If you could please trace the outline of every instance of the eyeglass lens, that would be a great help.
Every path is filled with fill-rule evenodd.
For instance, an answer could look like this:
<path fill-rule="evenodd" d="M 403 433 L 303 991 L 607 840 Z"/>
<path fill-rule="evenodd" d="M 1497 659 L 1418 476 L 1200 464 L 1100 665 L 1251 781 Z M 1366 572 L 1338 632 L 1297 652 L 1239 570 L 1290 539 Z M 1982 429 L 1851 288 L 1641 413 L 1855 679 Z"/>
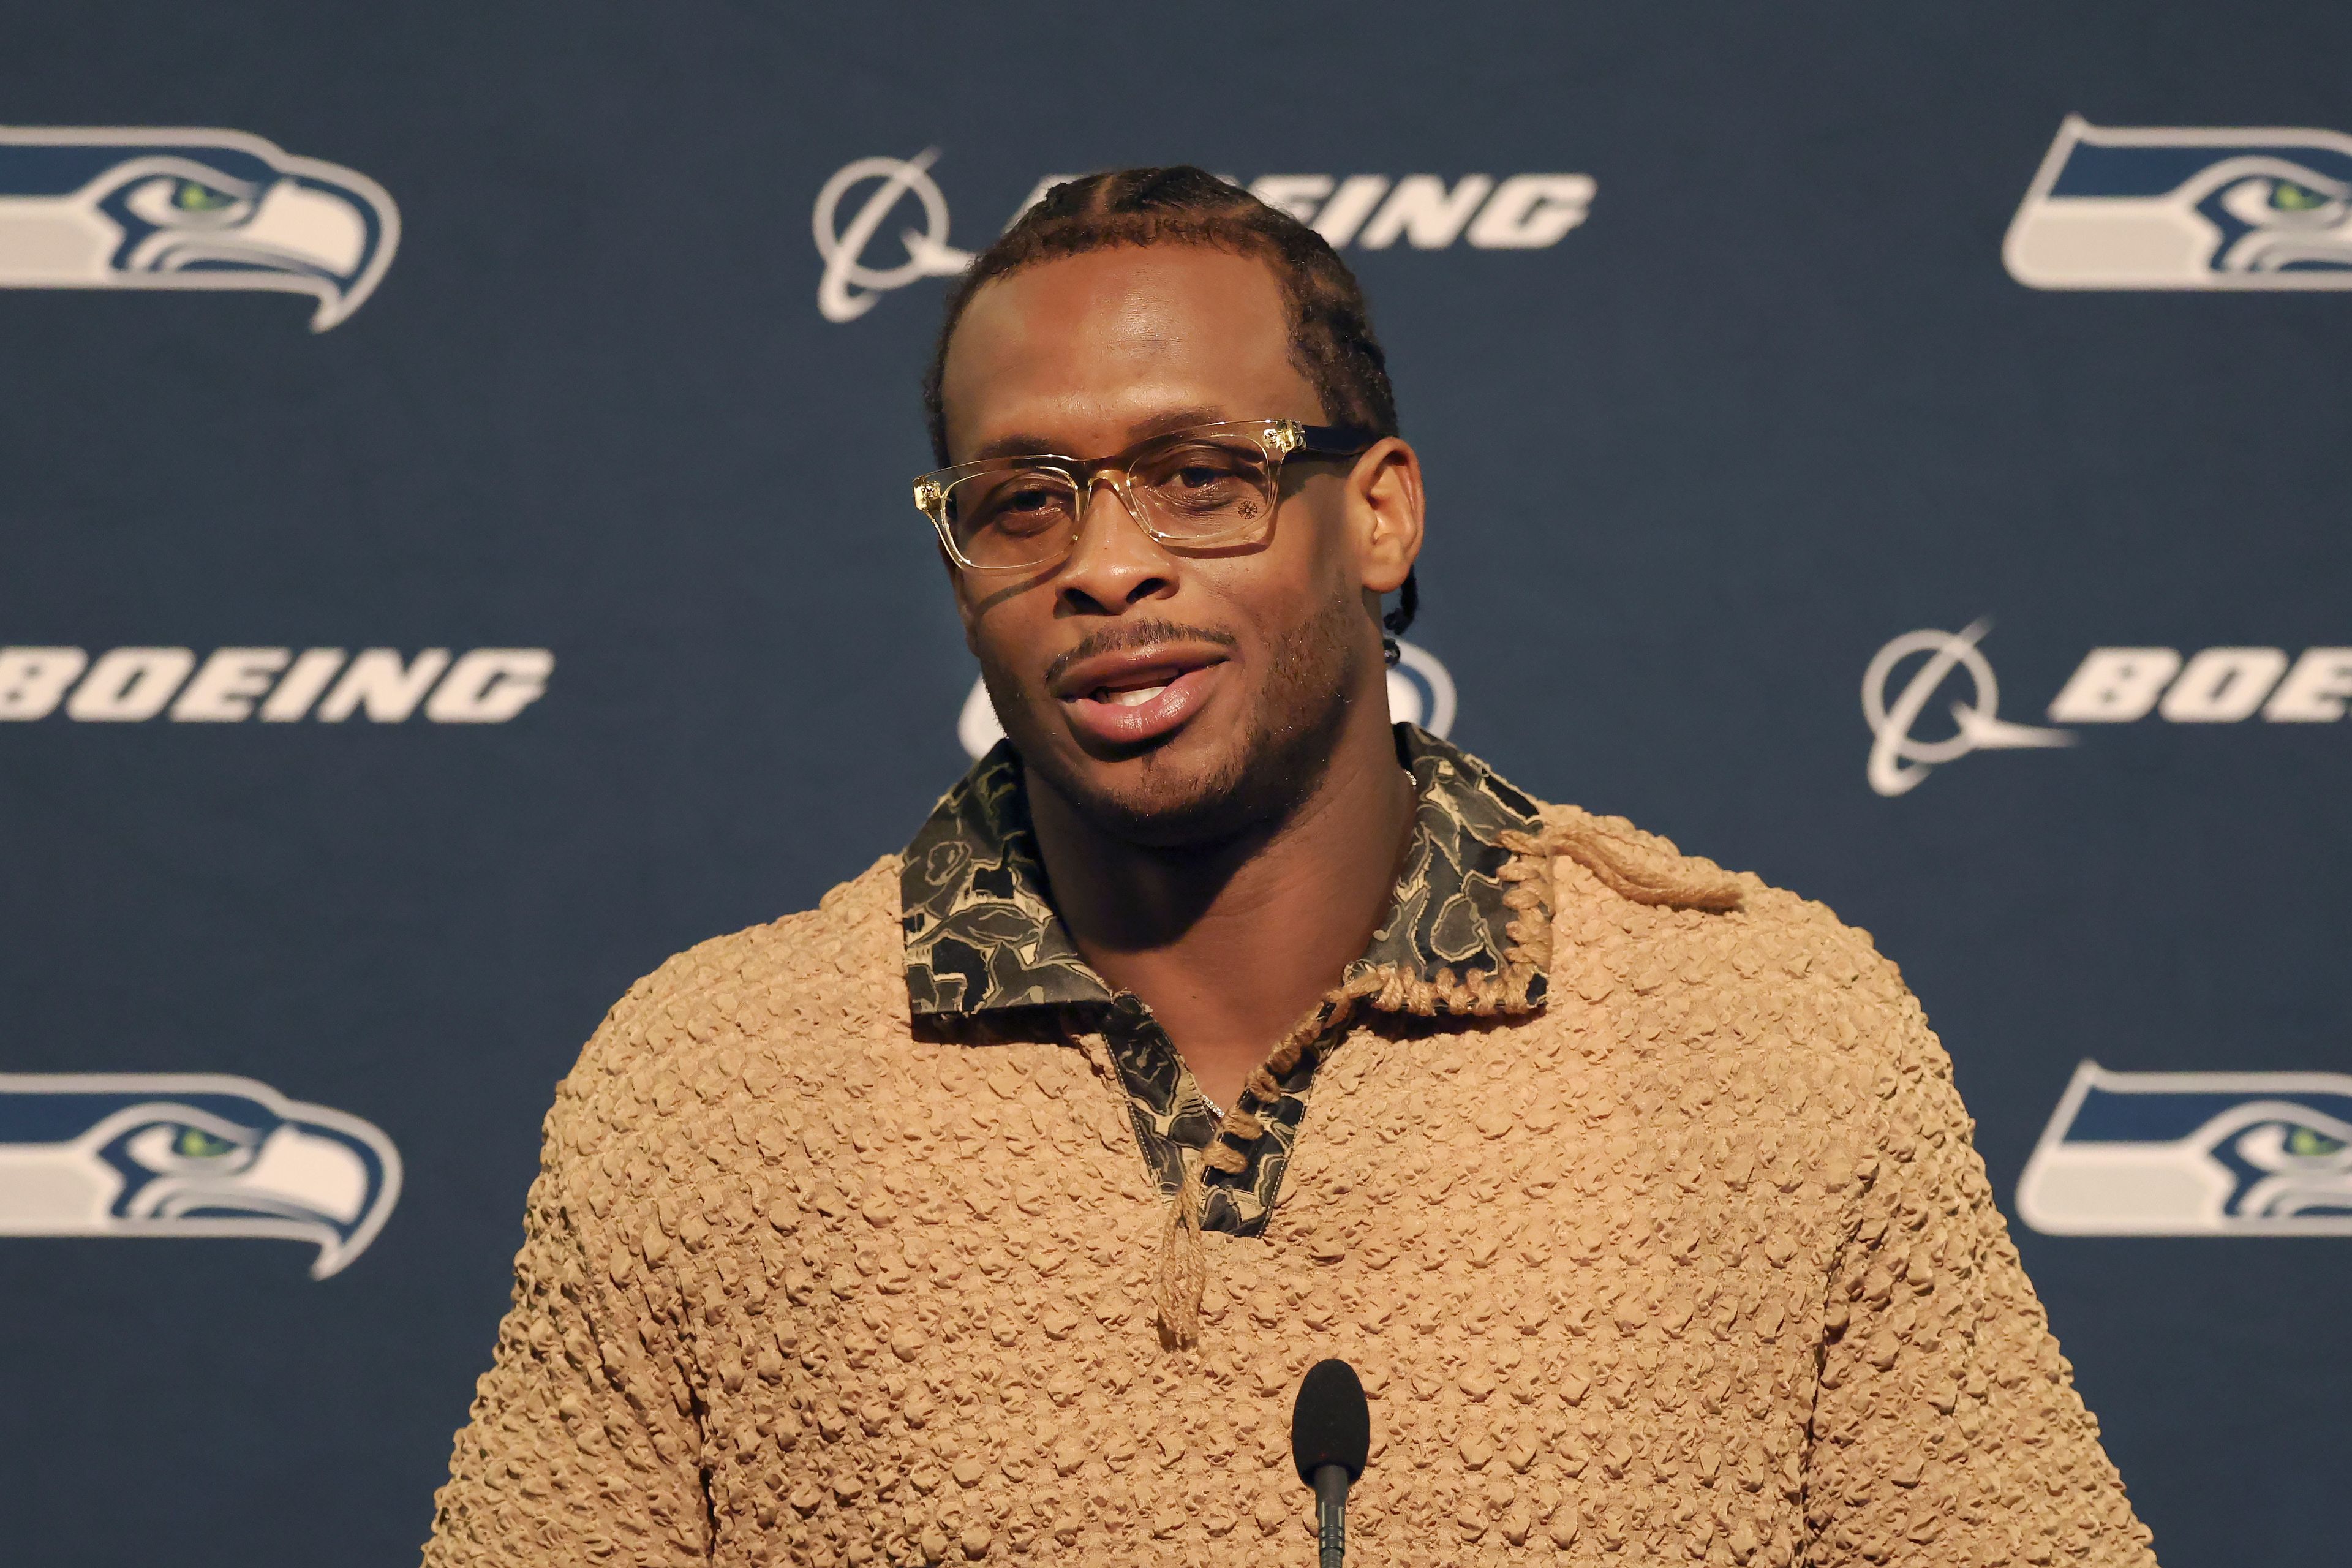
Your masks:
<path fill-rule="evenodd" d="M 1275 503 L 1273 472 L 1263 447 L 1252 437 L 1186 436 L 1138 449 L 1124 465 L 1128 494 L 1145 528 L 1167 543 L 1199 545 L 1240 541 L 1262 528 Z M 954 483 L 946 493 L 946 516 L 958 551 L 967 562 L 981 568 L 1041 565 L 1066 554 L 1075 541 L 1087 490 L 1068 468 L 1042 461 L 1035 465 L 970 476 Z"/>

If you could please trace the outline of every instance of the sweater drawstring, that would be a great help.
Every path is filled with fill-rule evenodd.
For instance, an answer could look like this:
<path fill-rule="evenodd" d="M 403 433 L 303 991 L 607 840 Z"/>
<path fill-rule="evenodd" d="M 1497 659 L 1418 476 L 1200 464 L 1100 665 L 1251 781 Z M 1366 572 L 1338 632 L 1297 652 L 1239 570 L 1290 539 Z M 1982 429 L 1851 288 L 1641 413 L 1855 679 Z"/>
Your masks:
<path fill-rule="evenodd" d="M 1182 1173 L 1177 1194 L 1169 1202 L 1153 1284 L 1154 1307 L 1163 1347 L 1188 1350 L 1199 1344 L 1206 1276 L 1205 1250 L 1202 1238 L 1202 1211 L 1204 1204 L 1201 1156 L 1179 1150 Z M 1080 1047 L 1102 1080 L 1124 1096 L 1126 1089 L 1105 1037 L 1099 1032 L 1065 1028 L 1065 1037 Z"/>
<path fill-rule="evenodd" d="M 1610 889 L 1637 904 L 1719 911 L 1740 908 L 1745 891 L 1738 879 L 1707 859 L 1685 855 L 1638 834 L 1620 819 L 1598 817 L 1576 808 L 1557 808 L 1536 835 L 1505 831 L 1497 840 L 1520 856 L 1559 855 L 1576 861 Z"/>
<path fill-rule="evenodd" d="M 1188 1153 L 1181 1153 L 1183 1175 L 1178 1193 L 1170 1205 L 1162 1237 L 1155 1289 L 1155 1303 L 1163 1346 L 1188 1350 L 1200 1343 L 1206 1271 L 1201 1221 L 1203 1195 L 1199 1162 Z"/>

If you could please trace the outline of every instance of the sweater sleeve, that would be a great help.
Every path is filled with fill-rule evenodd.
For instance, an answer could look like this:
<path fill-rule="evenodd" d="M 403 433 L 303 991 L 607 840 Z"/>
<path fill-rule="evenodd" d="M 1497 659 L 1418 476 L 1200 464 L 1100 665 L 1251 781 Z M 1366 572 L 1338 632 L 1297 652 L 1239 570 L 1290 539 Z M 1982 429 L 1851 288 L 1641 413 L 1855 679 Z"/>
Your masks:
<path fill-rule="evenodd" d="M 585 1066 L 562 1088 L 546 1122 L 541 1172 L 529 1192 L 524 1244 L 516 1262 L 512 1303 L 498 1332 L 493 1366 L 478 1382 L 467 1425 L 456 1437 L 448 1482 L 437 1492 L 434 1531 L 424 1554 L 425 1568 L 566 1568 L 607 1563 L 673 1565 L 708 1562 L 711 1543 L 694 1401 L 683 1373 L 660 1348 L 671 1343 L 646 1297 L 641 1265 L 597 1146 L 598 1121 L 573 1086 L 589 1071 Z"/>
<path fill-rule="evenodd" d="M 1818 1394 L 1804 1484 L 1810 1563 L 1819 1568 L 1894 1564 L 1932 1568 L 2064 1563 L 2070 1568 L 2155 1568 L 2147 1532 L 2132 1511 L 1996 1206 L 1947 1057 L 1908 991 L 1900 991 L 1893 1049 L 1875 1083 L 1878 1133 L 1857 1161 L 1858 1204 L 1830 1284 Z"/>

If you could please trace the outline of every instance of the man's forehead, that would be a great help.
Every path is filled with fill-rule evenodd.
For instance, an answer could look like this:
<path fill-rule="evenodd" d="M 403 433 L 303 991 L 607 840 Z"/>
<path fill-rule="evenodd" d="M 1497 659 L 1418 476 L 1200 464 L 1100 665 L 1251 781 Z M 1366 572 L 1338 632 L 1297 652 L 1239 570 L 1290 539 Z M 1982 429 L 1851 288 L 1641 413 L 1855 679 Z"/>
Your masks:
<path fill-rule="evenodd" d="M 941 388 L 951 445 L 960 458 L 1033 434 L 1044 442 L 1058 430 L 1082 430 L 1096 438 L 1165 424 L 1174 409 L 1206 411 L 1206 417 L 1316 416 L 1318 405 L 1290 359 L 1288 314 L 1278 282 L 1265 262 L 1204 246 L 1117 247 L 1040 263 L 992 281 L 978 290 L 954 332 Z"/>

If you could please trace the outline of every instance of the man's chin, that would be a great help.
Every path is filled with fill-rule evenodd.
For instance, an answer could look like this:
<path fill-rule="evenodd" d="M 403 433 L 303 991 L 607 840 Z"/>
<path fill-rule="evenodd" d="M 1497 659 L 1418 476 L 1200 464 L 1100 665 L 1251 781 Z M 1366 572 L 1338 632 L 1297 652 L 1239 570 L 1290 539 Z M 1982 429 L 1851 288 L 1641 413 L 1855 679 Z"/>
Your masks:
<path fill-rule="evenodd" d="M 1146 847 L 1180 847 L 1225 840 L 1248 830 L 1265 812 L 1245 761 L 1248 748 L 1238 743 L 1224 747 L 1199 744 L 1208 738 L 1180 733 L 1158 744 L 1122 755 L 1102 759 L 1080 751 L 1072 755 L 1050 755 L 1030 763 L 1070 806 L 1102 833 Z"/>

